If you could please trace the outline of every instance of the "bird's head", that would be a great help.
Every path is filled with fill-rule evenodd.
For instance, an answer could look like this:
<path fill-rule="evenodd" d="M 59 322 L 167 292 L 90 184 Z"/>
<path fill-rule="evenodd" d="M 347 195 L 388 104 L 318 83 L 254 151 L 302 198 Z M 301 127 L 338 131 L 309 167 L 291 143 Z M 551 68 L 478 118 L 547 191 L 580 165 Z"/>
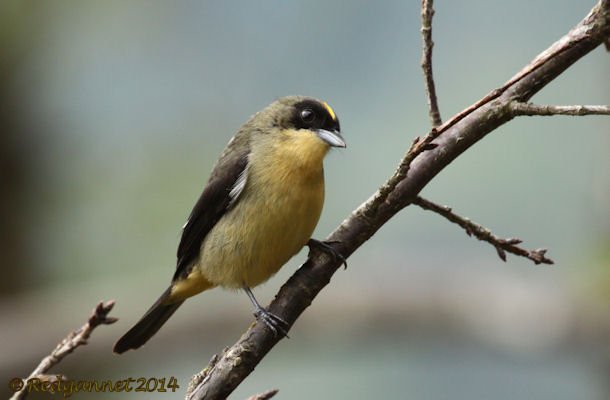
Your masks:
<path fill-rule="evenodd" d="M 311 146 L 316 146 L 312 140 L 315 136 L 318 145 L 326 148 L 333 147 L 346 147 L 346 143 L 341 135 L 339 120 L 334 111 L 326 102 L 311 97 L 297 96 L 289 96 L 278 99 L 253 117 L 268 126 L 262 127 L 264 131 L 272 132 L 287 140 L 291 138 L 300 142 L 312 142 Z"/>

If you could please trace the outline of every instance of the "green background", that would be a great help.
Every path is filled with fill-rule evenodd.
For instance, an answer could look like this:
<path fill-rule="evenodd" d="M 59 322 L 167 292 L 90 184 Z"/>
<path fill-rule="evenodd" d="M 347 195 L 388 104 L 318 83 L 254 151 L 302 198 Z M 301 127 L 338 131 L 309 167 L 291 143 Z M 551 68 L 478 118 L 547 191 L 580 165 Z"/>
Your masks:
<path fill-rule="evenodd" d="M 189 300 L 145 348 L 119 356 L 111 354 L 112 345 L 164 290 L 173 273 L 180 229 L 204 184 L 216 158 L 237 128 L 251 115 L 279 96 L 298 94 L 320 97 L 332 105 L 339 117 L 348 148 L 332 152 L 326 160 L 327 200 L 315 237 L 323 238 L 372 193 L 391 173 L 415 136 L 426 134 L 429 125 L 421 71 L 420 5 L 418 1 L 304 1 L 228 2 L 214 1 L 146 2 L 10 1 L 0 3 L 0 93 L 2 194 L 0 313 L 0 383 L 29 373 L 68 331 L 81 325 L 99 299 L 116 299 L 117 324 L 96 330 L 89 345 L 79 349 L 53 370 L 75 380 L 176 377 L 181 387 L 176 394 L 77 394 L 78 398 L 183 398 L 190 376 L 205 366 L 213 354 L 235 342 L 253 319 L 247 296 L 218 289 Z M 233 395 L 236 400 L 275 387 L 285 399 L 333 398 L 338 399 L 400 398 L 421 399 L 605 399 L 610 393 L 610 160 L 610 118 L 592 117 L 518 118 L 495 131 L 444 170 L 424 191 L 423 195 L 483 224 L 502 237 L 520 236 L 526 248 L 546 247 L 556 266 L 534 266 L 530 261 L 509 255 L 507 264 L 499 260 L 492 246 L 467 237 L 461 229 L 428 212 L 409 206 L 359 249 L 291 330 L 291 339 L 282 341 Z M 499 86 L 583 18 L 595 2 L 575 0 L 436 2 L 434 66 L 441 113 L 445 120 Z M 544 104 L 610 104 L 610 55 L 599 47 L 555 80 L 532 100 Z M 265 305 L 306 256 L 302 251 L 275 277 L 254 292 Z"/>

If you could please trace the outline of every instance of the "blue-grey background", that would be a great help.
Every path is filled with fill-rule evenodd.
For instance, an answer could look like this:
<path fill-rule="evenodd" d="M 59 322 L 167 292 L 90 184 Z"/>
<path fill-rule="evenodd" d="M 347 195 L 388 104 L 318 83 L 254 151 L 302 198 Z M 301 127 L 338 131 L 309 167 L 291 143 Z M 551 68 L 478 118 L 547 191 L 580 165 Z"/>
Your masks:
<path fill-rule="evenodd" d="M 420 1 L 271 1 L 89 2 L 67 1 L 28 2 L 8 0 L 0 4 L 0 93 L 2 193 L 2 282 L 0 286 L 0 379 L 27 375 L 68 331 L 81 325 L 99 299 L 116 299 L 117 324 L 96 330 L 88 346 L 79 349 L 53 371 L 75 380 L 176 377 L 181 386 L 176 394 L 113 394 L 113 398 L 183 398 L 190 376 L 205 366 L 212 355 L 235 342 L 252 320 L 250 304 L 245 295 L 216 289 L 188 301 L 147 346 L 121 356 L 111 354 L 112 343 L 132 325 L 165 288 L 173 272 L 180 229 L 203 186 L 214 161 L 241 122 L 276 98 L 288 94 L 312 95 L 328 101 L 339 115 L 348 148 L 331 153 L 326 161 L 327 201 L 315 236 L 322 239 L 389 176 L 415 136 L 427 133 L 429 122 L 420 67 Z M 483 224 L 502 237 L 520 236 L 528 248 L 547 247 L 556 266 L 539 266 L 511 255 L 504 264 L 491 246 L 477 241 L 436 215 L 411 207 L 400 213 L 350 258 L 348 271 L 340 271 L 292 329 L 290 340 L 282 341 L 233 395 L 236 400 L 277 386 L 280 398 L 545 399 L 605 399 L 610 393 L 610 160 L 610 118 L 592 117 L 519 118 L 498 129 L 448 167 L 424 191 L 425 196 Z M 436 2 L 434 68 L 442 116 L 447 119 L 507 80 L 584 17 L 595 2 L 575 0 Z M 542 104 L 610 104 L 610 55 L 600 47 L 569 69 L 532 100 Z M 305 257 L 304 251 L 255 293 L 266 304 Z M 104 398 L 109 395 L 78 394 L 79 398 Z"/>

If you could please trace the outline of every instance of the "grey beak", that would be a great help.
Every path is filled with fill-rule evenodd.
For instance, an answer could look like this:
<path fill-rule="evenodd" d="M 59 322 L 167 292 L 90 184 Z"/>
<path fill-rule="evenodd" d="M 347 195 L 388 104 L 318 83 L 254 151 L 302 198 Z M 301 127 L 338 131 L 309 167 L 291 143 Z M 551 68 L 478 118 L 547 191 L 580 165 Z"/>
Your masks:
<path fill-rule="evenodd" d="M 331 131 L 323 129 L 319 129 L 317 132 L 318 137 L 329 145 L 333 147 L 338 147 L 345 148 L 346 144 L 344 140 L 338 131 Z"/>

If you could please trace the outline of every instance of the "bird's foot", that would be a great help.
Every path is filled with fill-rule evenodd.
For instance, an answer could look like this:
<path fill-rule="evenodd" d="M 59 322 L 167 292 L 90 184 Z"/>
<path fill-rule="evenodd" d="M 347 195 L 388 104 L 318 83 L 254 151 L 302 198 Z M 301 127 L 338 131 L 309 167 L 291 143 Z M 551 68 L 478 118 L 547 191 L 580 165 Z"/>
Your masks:
<path fill-rule="evenodd" d="M 273 332 L 276 337 L 281 334 L 287 338 L 289 338 L 287 333 L 290 326 L 288 322 L 264 308 L 259 304 L 251 290 L 248 286 L 244 284 L 243 289 L 246 293 L 251 301 L 255 309 L 254 313 L 253 313 L 257 320 L 261 321 Z"/>
<path fill-rule="evenodd" d="M 315 249 L 322 251 L 328 254 L 336 260 L 340 261 L 344 265 L 344 269 L 347 269 L 347 262 L 345 257 L 332 247 L 332 244 L 340 242 L 338 241 L 321 241 L 311 238 L 307 243 L 307 245 L 311 251 Z"/>
<path fill-rule="evenodd" d="M 288 334 L 289 326 L 288 322 L 278 316 L 274 314 L 262 307 L 257 307 L 253 313 L 256 318 L 264 323 L 273 333 L 276 337 L 280 335 L 289 338 Z"/>

